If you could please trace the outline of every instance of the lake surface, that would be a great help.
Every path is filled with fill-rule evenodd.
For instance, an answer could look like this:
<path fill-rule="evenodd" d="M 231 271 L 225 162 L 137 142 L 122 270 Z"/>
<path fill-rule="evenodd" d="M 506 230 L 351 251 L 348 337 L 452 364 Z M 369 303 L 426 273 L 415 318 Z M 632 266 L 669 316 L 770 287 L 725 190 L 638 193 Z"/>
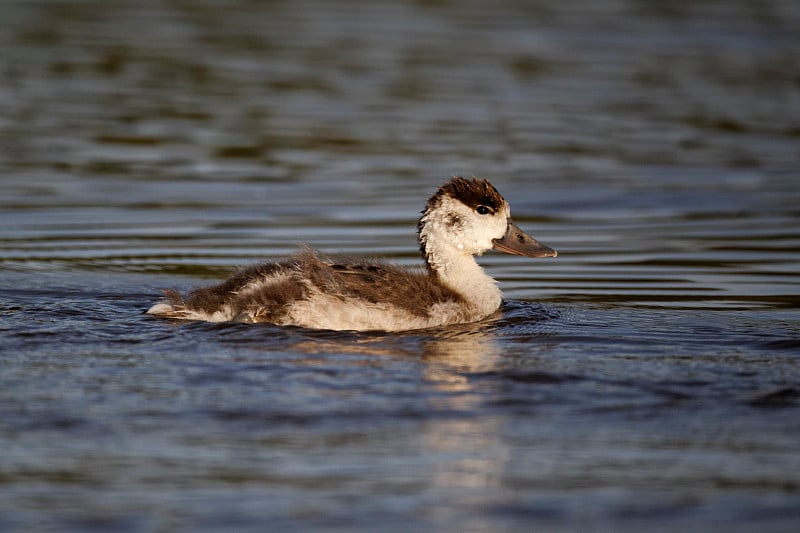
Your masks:
<path fill-rule="evenodd" d="M 0 442 L 0 531 L 266 531 L 797 531 L 800 524 L 800 118 L 800 5 L 793 0 L 754 2 L 486 2 L 19 1 L 0 4 Z M 142 314 L 166 288 L 186 289 L 221 279 L 238 266 L 283 257 L 305 242 L 324 252 L 380 256 L 405 265 L 418 265 L 415 220 L 431 192 L 450 175 L 488 176 L 508 199 L 517 224 L 560 252 L 554 261 L 488 254 L 479 260 L 500 282 L 507 299 L 499 313 L 477 324 L 399 334 L 328 332 L 259 325 L 174 322 Z"/>

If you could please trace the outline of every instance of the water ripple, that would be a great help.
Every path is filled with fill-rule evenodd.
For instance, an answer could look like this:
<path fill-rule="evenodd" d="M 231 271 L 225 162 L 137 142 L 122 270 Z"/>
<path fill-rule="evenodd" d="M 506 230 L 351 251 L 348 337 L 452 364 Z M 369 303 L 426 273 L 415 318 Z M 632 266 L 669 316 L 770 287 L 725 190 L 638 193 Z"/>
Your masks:
<path fill-rule="evenodd" d="M 646 531 L 656 529 L 795 530 L 800 506 L 798 339 L 800 335 L 797 84 L 800 14 L 795 1 L 674 3 L 638 2 L 436 2 L 148 2 L 0 2 L 0 281 L 0 530 L 241 530 L 375 530 L 577 530 Z M 479 262 L 498 280 L 506 298 L 501 311 L 479 323 L 397 334 L 314 331 L 261 325 L 167 322 L 142 313 L 168 288 L 184 289 L 222 279 L 237 267 L 283 257 L 305 242 L 327 253 L 379 256 L 407 266 L 419 265 L 415 219 L 435 186 L 452 174 L 488 176 L 508 196 L 516 223 L 560 252 L 551 262 L 487 253 Z"/>

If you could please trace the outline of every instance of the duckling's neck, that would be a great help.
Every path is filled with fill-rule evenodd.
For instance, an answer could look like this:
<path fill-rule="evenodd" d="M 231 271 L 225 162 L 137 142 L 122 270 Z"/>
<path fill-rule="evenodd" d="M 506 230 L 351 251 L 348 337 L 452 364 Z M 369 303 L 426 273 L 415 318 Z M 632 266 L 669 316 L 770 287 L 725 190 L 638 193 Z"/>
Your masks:
<path fill-rule="evenodd" d="M 469 306 L 475 309 L 476 315 L 487 316 L 498 309 L 502 300 L 502 295 L 495 280 L 485 273 L 475 260 L 474 256 L 450 244 L 437 239 L 432 235 L 423 233 L 424 229 L 420 232 L 420 247 L 430 275 L 451 289 L 463 296 Z"/>

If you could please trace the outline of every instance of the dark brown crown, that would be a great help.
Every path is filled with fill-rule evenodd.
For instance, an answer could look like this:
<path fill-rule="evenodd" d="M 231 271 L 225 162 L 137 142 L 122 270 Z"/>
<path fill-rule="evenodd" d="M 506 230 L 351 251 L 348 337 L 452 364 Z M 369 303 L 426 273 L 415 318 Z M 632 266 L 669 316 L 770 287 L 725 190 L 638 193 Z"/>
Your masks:
<path fill-rule="evenodd" d="M 437 206 L 441 197 L 446 196 L 456 199 L 474 210 L 479 206 L 483 205 L 489 208 L 494 212 L 500 209 L 505 202 L 504 198 L 501 195 L 486 179 L 476 179 L 478 178 L 467 179 L 457 176 L 441 186 L 433 196 L 427 202 L 426 211 Z"/>

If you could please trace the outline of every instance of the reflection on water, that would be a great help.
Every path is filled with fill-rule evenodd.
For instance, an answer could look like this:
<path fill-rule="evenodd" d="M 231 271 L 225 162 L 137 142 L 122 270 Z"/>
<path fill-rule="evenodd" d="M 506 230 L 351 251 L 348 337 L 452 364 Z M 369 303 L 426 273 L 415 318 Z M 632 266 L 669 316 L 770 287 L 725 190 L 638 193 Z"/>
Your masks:
<path fill-rule="evenodd" d="M 378 336 L 359 336 L 349 339 L 338 335 L 336 340 L 307 339 L 292 345 L 293 350 L 314 354 L 364 354 L 383 357 L 421 358 L 424 363 L 419 378 L 429 390 L 428 413 L 469 413 L 481 408 L 484 399 L 479 385 L 470 378 L 470 374 L 493 371 L 502 356 L 501 345 L 495 341 L 491 333 L 484 330 L 465 327 L 463 331 L 451 329 L 426 335 Z M 458 507 L 492 504 L 495 490 L 502 487 L 502 474 L 508 467 L 509 451 L 501 436 L 505 421 L 502 415 L 486 417 L 460 417 L 432 421 L 421 424 L 417 438 L 418 453 L 436 457 L 430 473 L 429 490 L 446 490 L 469 491 L 454 502 Z M 437 520 L 452 520 L 451 511 L 437 510 Z M 484 523 L 483 528 L 490 528 L 490 523 Z"/>
<path fill-rule="evenodd" d="M 798 339 L 800 335 L 798 91 L 800 10 L 796 2 L 493 2 L 324 2 L 6 1 L 0 5 L 0 362 L 0 530 L 120 530 L 299 529 L 396 530 L 644 530 L 718 527 L 727 530 L 791 531 L 800 520 Z M 142 315 L 165 288 L 185 289 L 225 277 L 234 267 L 285 256 L 305 241 L 325 253 L 378 255 L 404 265 L 418 265 L 415 219 L 434 187 L 453 174 L 488 176 L 506 196 L 519 225 L 560 251 L 554 262 L 488 254 L 479 260 L 500 282 L 507 299 L 500 313 L 478 324 L 398 335 L 309 331 L 265 325 L 176 323 Z"/>

